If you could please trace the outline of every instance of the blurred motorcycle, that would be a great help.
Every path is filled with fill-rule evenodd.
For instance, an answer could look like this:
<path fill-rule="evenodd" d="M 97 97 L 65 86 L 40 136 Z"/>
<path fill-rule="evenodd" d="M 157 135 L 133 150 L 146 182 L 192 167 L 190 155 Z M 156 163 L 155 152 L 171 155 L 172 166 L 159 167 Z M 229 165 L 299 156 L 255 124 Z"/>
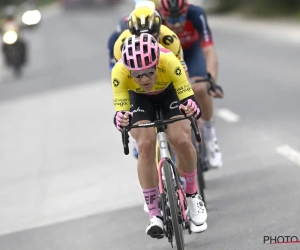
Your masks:
<path fill-rule="evenodd" d="M 2 40 L 3 42 L 3 52 L 6 65 L 13 68 L 14 73 L 17 77 L 21 76 L 22 71 L 22 67 L 25 63 L 26 59 L 26 49 L 25 44 L 19 36 L 19 30 L 12 25 L 3 30 Z"/>

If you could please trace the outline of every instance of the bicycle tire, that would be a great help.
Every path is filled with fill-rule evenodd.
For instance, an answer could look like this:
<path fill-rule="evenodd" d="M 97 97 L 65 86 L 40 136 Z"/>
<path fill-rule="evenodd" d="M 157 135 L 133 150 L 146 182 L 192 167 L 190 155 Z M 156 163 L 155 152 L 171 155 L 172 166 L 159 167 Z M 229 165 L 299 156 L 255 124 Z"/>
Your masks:
<path fill-rule="evenodd" d="M 198 144 L 194 135 L 193 133 L 192 135 L 192 142 L 196 150 L 197 156 L 197 177 L 198 187 L 200 191 L 200 196 L 201 194 L 202 200 L 205 204 L 206 203 L 204 191 L 205 187 L 204 172 L 203 163 L 204 165 L 202 155 L 201 146 L 198 146 Z"/>
<path fill-rule="evenodd" d="M 183 250 L 185 249 L 184 245 L 183 228 L 182 224 L 180 225 L 178 218 L 179 213 L 178 209 L 179 205 L 178 202 L 179 198 L 177 197 L 176 190 L 170 164 L 169 162 L 165 161 L 163 164 L 163 168 L 166 181 L 166 185 L 168 201 L 169 201 L 171 217 L 172 222 L 173 232 L 175 239 L 177 250 Z"/>
<path fill-rule="evenodd" d="M 205 179 L 204 177 L 204 173 L 207 172 L 207 164 L 204 160 L 205 156 L 205 149 L 203 144 L 201 141 L 200 145 L 198 142 L 197 149 L 199 153 L 198 152 L 199 162 L 202 163 L 198 166 L 201 167 L 203 182 L 203 189 L 207 188 L 206 187 Z"/>

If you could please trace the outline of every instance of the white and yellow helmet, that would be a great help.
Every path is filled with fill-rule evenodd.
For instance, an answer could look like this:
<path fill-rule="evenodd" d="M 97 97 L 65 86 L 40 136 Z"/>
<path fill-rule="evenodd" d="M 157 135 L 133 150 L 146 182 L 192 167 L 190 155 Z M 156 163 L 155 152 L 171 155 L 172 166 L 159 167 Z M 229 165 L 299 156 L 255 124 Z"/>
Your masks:
<path fill-rule="evenodd" d="M 162 22 L 161 16 L 159 14 L 155 9 L 154 7 L 154 3 L 151 1 L 141 1 L 135 4 L 138 6 L 133 10 L 128 19 L 128 28 L 132 35 L 139 35 L 142 33 L 148 33 L 150 34 L 159 33 Z"/>
<path fill-rule="evenodd" d="M 155 9 L 158 8 L 159 2 L 159 0 L 134 0 L 135 4 L 136 2 L 135 8 L 143 7 L 143 6 Z"/>

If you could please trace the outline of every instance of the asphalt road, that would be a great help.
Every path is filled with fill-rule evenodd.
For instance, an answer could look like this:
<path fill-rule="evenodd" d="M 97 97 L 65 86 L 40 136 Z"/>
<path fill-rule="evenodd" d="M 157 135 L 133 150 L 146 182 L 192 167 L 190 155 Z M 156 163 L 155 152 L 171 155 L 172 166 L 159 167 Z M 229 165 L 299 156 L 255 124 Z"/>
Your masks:
<path fill-rule="evenodd" d="M 82 11 L 49 15 L 38 29 L 25 35 L 30 41 L 30 62 L 21 79 L 16 80 L 8 69 L 2 66 L 0 80 L 0 250 L 112 250 L 171 249 L 166 239 L 154 240 L 147 237 L 144 232 L 149 218 L 142 210 L 143 200 L 138 181 L 133 157 L 123 155 L 120 135 L 112 125 L 112 95 L 109 82 L 108 59 L 106 45 L 108 36 L 114 28 L 119 15 L 131 7 L 124 4 L 111 11 L 106 10 Z M 187 250 L 205 249 L 221 250 L 299 249 L 299 244 L 264 245 L 264 236 L 296 236 L 300 239 L 300 202 L 299 198 L 300 182 L 300 141 L 299 94 L 300 43 L 274 39 L 261 34 L 223 27 L 220 22 L 211 22 L 220 63 L 220 81 L 225 91 L 225 99 L 215 101 L 217 135 L 224 157 L 224 168 L 206 174 L 207 185 L 206 196 L 208 207 L 208 230 L 202 234 L 186 235 Z M 239 116 L 234 122 L 229 122 L 228 115 L 224 115 L 224 108 Z"/>

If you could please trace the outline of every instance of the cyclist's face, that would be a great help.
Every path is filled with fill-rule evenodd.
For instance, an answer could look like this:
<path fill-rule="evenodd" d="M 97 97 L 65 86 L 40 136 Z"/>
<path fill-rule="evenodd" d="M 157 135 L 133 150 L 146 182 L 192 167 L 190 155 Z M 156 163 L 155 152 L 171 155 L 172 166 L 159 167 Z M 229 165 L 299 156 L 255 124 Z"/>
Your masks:
<path fill-rule="evenodd" d="M 164 19 L 166 23 L 167 26 L 177 34 L 178 34 L 182 33 L 186 22 L 186 17 L 187 16 L 183 15 L 176 18 L 164 17 Z"/>
<path fill-rule="evenodd" d="M 148 91 L 152 90 L 157 78 L 157 72 L 156 67 L 153 67 L 153 68 L 146 70 L 134 72 L 131 72 L 132 76 L 133 76 L 135 81 L 142 89 L 142 90 L 147 92 Z"/>

